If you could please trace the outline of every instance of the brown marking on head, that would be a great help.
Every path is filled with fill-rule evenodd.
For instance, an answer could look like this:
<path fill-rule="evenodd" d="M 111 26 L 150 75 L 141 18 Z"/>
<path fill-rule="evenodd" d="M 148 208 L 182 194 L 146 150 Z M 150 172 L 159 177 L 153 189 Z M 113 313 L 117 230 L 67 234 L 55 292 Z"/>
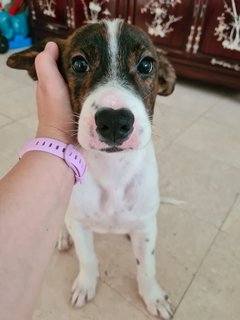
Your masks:
<path fill-rule="evenodd" d="M 80 113 L 83 102 L 89 92 L 90 88 L 93 89 L 95 84 L 103 73 L 107 71 L 106 61 L 107 51 L 107 44 L 108 38 L 106 26 L 103 24 L 90 24 L 79 29 L 73 34 L 69 40 L 69 44 L 65 51 L 64 64 L 64 68 L 66 71 L 66 80 L 69 86 L 73 110 L 76 113 Z M 77 73 L 72 67 L 73 59 L 83 58 L 87 63 L 89 67 L 89 71 L 85 73 Z"/>
<path fill-rule="evenodd" d="M 78 29 L 66 40 L 58 39 L 52 39 L 50 40 L 56 42 L 59 48 L 59 53 L 58 66 L 61 73 L 67 83 L 70 93 L 72 108 L 75 114 L 79 115 L 84 101 L 91 91 L 103 83 L 109 80 L 110 70 L 110 62 L 111 58 L 109 50 L 109 34 L 105 21 L 99 23 L 86 25 Z M 170 94 L 173 90 L 176 77 L 173 69 L 167 58 L 157 52 L 148 36 L 136 26 L 129 25 L 123 22 L 119 24 L 118 37 L 118 47 L 116 72 L 117 78 L 123 86 L 133 89 L 136 94 L 142 98 L 149 116 L 152 116 L 155 100 L 157 94 L 164 95 Z M 48 40 L 45 40 L 24 51 L 14 54 L 9 57 L 7 62 L 8 66 L 18 69 L 26 69 L 31 77 L 35 80 L 37 79 L 34 62 L 36 55 L 43 50 Z M 76 72 L 73 68 L 73 62 L 76 57 L 80 57 L 84 58 L 89 67 L 88 72 Z M 142 74 L 138 72 L 139 63 L 145 58 L 150 58 L 153 64 L 153 70 L 148 74 Z"/>
<path fill-rule="evenodd" d="M 151 114 L 154 106 L 155 100 L 156 94 L 157 96 L 158 85 L 156 68 L 155 63 L 156 65 L 156 57 L 154 58 L 154 54 L 155 48 L 153 51 L 147 50 L 143 47 L 137 48 L 139 49 L 134 51 L 129 55 L 128 62 L 128 66 L 129 70 L 138 92 L 140 92 L 148 113 Z M 150 59 L 148 62 L 153 64 L 153 71 L 149 74 L 145 75 L 139 73 L 138 68 L 140 64 L 145 59 Z"/>
<path fill-rule="evenodd" d="M 138 95 L 140 93 L 148 113 L 152 117 L 156 96 L 157 94 L 164 95 L 168 95 L 172 93 L 175 84 L 176 76 L 173 68 L 167 59 L 162 54 L 157 51 L 149 37 L 141 30 L 135 26 L 131 25 L 123 24 L 121 29 L 121 33 L 119 39 L 119 64 L 118 68 L 121 78 L 125 78 L 128 77 L 127 82 L 132 82 L 133 88 L 134 86 Z M 152 63 L 152 71 L 147 74 L 141 74 L 139 71 L 139 67 L 142 62 L 144 62 L 144 58 L 147 63 Z M 128 58 L 127 67 L 123 64 L 127 57 Z"/>

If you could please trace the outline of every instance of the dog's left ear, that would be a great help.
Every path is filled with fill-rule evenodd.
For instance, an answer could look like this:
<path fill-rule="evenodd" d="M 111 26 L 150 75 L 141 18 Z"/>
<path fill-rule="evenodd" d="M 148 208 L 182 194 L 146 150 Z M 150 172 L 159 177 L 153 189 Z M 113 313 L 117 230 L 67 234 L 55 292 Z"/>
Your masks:
<path fill-rule="evenodd" d="M 169 95 L 173 92 L 175 85 L 176 79 L 176 75 L 175 71 L 173 67 L 166 57 L 160 52 L 158 51 L 159 71 L 158 77 L 159 85 L 159 89 L 158 94 L 161 95 L 165 96 Z"/>
<path fill-rule="evenodd" d="M 12 68 L 19 69 L 27 70 L 29 75 L 33 80 L 37 80 L 37 76 L 35 68 L 35 59 L 38 54 L 42 51 L 43 51 L 47 42 L 52 41 L 56 42 L 59 48 L 59 53 L 58 64 L 60 64 L 61 56 L 62 56 L 61 51 L 62 51 L 64 46 L 63 44 L 64 40 L 58 39 L 51 40 L 49 39 L 37 43 L 28 49 L 15 53 L 10 56 L 9 57 L 7 61 L 7 65 Z"/>

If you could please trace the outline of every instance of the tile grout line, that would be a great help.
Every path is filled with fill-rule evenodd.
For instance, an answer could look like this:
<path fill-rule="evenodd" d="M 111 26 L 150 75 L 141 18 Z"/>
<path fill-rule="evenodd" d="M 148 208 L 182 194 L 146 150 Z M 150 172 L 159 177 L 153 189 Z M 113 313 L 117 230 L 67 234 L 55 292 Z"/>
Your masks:
<path fill-rule="evenodd" d="M 16 119 L 12 118 L 11 117 L 0 112 L 0 115 L 2 115 L 8 119 L 9 119 L 9 122 L 6 123 L 1 126 L 0 127 L 0 131 L 3 127 L 4 128 L 7 126 L 14 124 L 24 124 L 20 121 L 27 119 L 30 115 L 31 116 L 35 114 L 34 112 L 24 116 L 22 116 Z"/>
<path fill-rule="evenodd" d="M 37 118 L 37 106 L 35 106 L 35 110 L 30 112 L 29 114 L 22 116 L 21 116 L 16 120 L 20 120 L 18 121 L 23 120 L 29 117 L 30 116 L 31 116 L 35 115 Z"/>
<path fill-rule="evenodd" d="M 0 111 L 0 115 L 12 120 L 13 119 L 4 113 L 5 112 Z"/>
<path fill-rule="evenodd" d="M 209 117 L 205 117 L 206 120 L 214 122 L 214 123 L 222 126 L 226 128 L 227 129 L 231 129 L 235 131 L 233 127 L 232 126 L 228 124 L 217 120 Z"/>
<path fill-rule="evenodd" d="M 208 158 L 217 162 L 221 164 L 237 170 L 240 170 L 240 166 L 238 166 L 235 164 L 224 161 L 220 159 L 209 154 L 204 153 L 202 150 L 200 150 L 194 149 L 188 146 L 184 145 L 185 144 L 179 141 L 175 141 L 174 143 L 180 147 L 183 147 L 189 150 L 190 152 L 190 150 L 200 154 L 200 155 Z"/>
<path fill-rule="evenodd" d="M 186 127 L 182 130 L 179 133 L 175 138 L 171 139 L 170 140 L 168 144 L 162 149 L 161 150 L 161 154 L 164 150 L 165 151 L 175 143 L 177 143 L 177 141 L 176 140 L 190 128 L 195 124 L 202 118 L 204 118 L 204 117 L 210 110 L 211 109 L 213 108 L 215 104 L 214 104 L 210 106 L 208 106 L 210 107 L 201 114 Z"/>
<path fill-rule="evenodd" d="M 108 283 L 102 279 L 100 279 L 102 282 L 112 290 L 117 293 L 120 297 L 135 309 L 140 312 L 146 317 L 149 317 L 150 315 L 151 314 L 146 314 L 145 312 L 140 309 L 134 304 L 130 301 L 115 288 L 113 287 Z M 139 294 L 137 291 L 137 295 L 139 296 Z"/>
<path fill-rule="evenodd" d="M 179 135 L 175 138 L 174 138 L 172 142 L 174 142 L 184 133 L 195 124 L 201 119 L 205 117 L 204 116 L 210 111 L 211 108 L 212 110 L 213 106 L 211 106 L 201 114 L 194 120 L 185 128 L 181 131 L 180 131 Z"/>
<path fill-rule="evenodd" d="M 1 115 L 15 122 L 23 120 L 29 117 L 29 116 L 36 115 L 37 117 L 37 111 L 35 108 L 35 111 L 32 111 L 27 114 L 20 116 L 16 118 L 13 117 L 6 114 L 2 112 L 0 112 L 0 116 Z"/>
<path fill-rule="evenodd" d="M 222 125 L 226 128 L 233 128 L 228 125 L 224 124 L 213 119 L 211 119 L 207 117 L 205 117 L 208 112 L 216 105 L 214 104 L 211 106 L 203 113 L 198 117 L 188 126 L 181 131 L 178 136 L 172 139 L 167 146 L 163 148 L 164 151 L 174 144 L 175 143 L 180 146 L 182 146 L 189 149 L 190 150 L 194 150 L 194 151 L 206 156 L 205 154 L 200 151 L 202 150 L 195 150 L 188 147 L 181 143 L 182 142 L 177 141 L 179 137 L 183 134 L 190 128 L 195 124 L 201 119 L 205 118 L 206 120 L 210 120 L 214 122 L 215 124 Z M 234 168 L 239 170 L 240 168 L 237 166 L 215 158 L 215 157 L 208 155 L 207 155 L 209 158 L 219 162 L 220 163 L 227 165 L 230 167 Z"/>
<path fill-rule="evenodd" d="M 229 210 L 228 210 L 226 215 L 222 223 L 219 227 L 218 230 L 219 228 L 219 232 L 223 232 L 222 228 L 228 218 L 231 213 L 233 208 L 237 202 L 240 196 L 240 192 L 239 192 L 235 194 L 235 197 L 233 202 L 232 205 L 231 205 Z"/>
<path fill-rule="evenodd" d="M 1 126 L 0 125 L 0 130 L 6 127 L 14 124 L 14 122 L 15 124 L 17 120 L 16 120 L 9 118 L 8 117 L 9 121 L 9 122 L 6 123 Z"/>
<path fill-rule="evenodd" d="M 221 224 L 217 229 L 218 230 L 212 241 L 202 259 L 195 273 L 194 273 L 192 278 L 183 295 L 174 311 L 174 316 L 175 314 L 179 308 L 187 293 L 196 277 L 200 269 L 207 257 L 216 240 L 216 239 L 220 232 L 224 232 L 222 231 L 222 227 L 230 214 L 239 197 L 240 197 L 240 193 L 236 193 L 235 196 L 235 197 L 230 207 L 227 211 L 227 213 Z"/>

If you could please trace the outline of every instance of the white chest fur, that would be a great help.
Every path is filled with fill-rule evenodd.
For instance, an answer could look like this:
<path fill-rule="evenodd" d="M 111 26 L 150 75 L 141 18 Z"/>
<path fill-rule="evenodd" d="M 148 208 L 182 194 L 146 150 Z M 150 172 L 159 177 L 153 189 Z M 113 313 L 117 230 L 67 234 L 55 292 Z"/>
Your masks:
<path fill-rule="evenodd" d="M 157 211 L 159 204 L 158 177 L 156 161 L 152 143 L 151 141 L 146 147 L 140 150 L 124 152 L 115 154 L 107 154 L 99 152 L 88 152 L 84 154 L 88 164 L 88 171 L 86 177 L 81 185 L 76 185 L 73 193 L 71 206 L 69 213 L 81 222 L 81 224 L 88 227 L 94 231 L 104 233 L 127 233 L 133 228 L 140 226 L 148 219 L 152 217 Z"/>

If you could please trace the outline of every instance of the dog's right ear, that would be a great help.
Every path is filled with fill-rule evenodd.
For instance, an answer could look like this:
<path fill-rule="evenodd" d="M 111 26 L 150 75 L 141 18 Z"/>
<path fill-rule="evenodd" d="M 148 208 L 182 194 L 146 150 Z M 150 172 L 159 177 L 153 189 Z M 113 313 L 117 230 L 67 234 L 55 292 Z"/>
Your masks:
<path fill-rule="evenodd" d="M 173 91 L 175 86 L 176 78 L 176 74 L 174 68 L 161 50 L 157 50 L 159 66 L 159 72 L 158 76 L 159 86 L 158 94 L 161 95 L 166 96 L 170 95 Z"/>
<path fill-rule="evenodd" d="M 56 43 L 57 43 L 60 52 L 59 53 L 59 59 L 57 60 L 61 60 L 61 51 L 63 50 L 64 44 L 63 46 L 64 40 L 59 39 L 49 40 L 49 39 L 40 42 L 25 50 L 17 53 L 15 53 L 10 56 L 9 57 L 7 61 L 7 65 L 12 68 L 19 69 L 27 70 L 29 75 L 33 80 L 37 80 L 37 76 L 35 68 L 35 59 L 38 54 L 42 51 L 43 51 L 47 42 L 52 41 Z"/>

